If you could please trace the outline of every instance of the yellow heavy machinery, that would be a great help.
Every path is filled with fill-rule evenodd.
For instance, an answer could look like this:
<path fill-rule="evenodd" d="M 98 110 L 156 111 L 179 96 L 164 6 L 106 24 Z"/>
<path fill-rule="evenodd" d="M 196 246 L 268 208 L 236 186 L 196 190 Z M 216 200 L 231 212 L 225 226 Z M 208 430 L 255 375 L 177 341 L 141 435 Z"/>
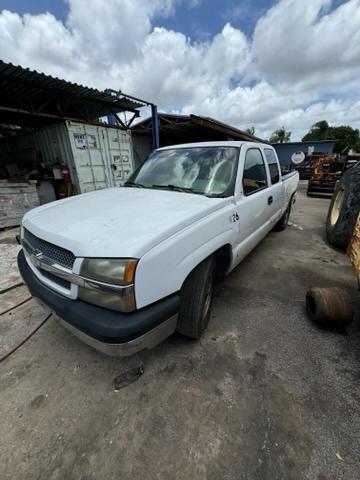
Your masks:
<path fill-rule="evenodd" d="M 324 155 L 319 155 L 316 160 L 311 176 L 308 183 L 307 194 L 309 196 L 313 196 L 332 197 L 335 189 L 336 183 L 341 177 L 343 172 L 344 162 L 339 161 L 336 156 Z"/>

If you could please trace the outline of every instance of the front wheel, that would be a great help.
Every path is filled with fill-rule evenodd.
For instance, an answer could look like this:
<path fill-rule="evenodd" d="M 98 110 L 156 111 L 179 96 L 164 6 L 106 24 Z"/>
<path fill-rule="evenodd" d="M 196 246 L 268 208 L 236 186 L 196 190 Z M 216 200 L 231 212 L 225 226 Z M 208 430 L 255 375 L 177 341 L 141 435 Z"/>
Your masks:
<path fill-rule="evenodd" d="M 199 339 L 208 325 L 211 309 L 213 294 L 214 264 L 214 259 L 211 257 L 204 261 L 193 270 L 184 283 L 181 292 L 181 298 L 178 322 L 176 330 L 183 335 L 195 339 Z"/>

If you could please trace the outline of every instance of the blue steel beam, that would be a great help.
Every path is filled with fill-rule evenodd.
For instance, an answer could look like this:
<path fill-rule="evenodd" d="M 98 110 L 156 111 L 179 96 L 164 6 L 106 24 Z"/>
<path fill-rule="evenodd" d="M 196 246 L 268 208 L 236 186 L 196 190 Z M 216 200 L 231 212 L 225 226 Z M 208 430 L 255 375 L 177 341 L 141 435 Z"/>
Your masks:
<path fill-rule="evenodd" d="M 152 145 L 153 149 L 157 149 L 160 145 L 159 140 L 159 123 L 157 110 L 157 106 L 153 104 L 151 104 L 152 124 Z"/>
<path fill-rule="evenodd" d="M 117 125 L 117 121 L 115 115 L 111 114 L 108 114 L 107 117 L 108 123 L 112 125 Z"/>

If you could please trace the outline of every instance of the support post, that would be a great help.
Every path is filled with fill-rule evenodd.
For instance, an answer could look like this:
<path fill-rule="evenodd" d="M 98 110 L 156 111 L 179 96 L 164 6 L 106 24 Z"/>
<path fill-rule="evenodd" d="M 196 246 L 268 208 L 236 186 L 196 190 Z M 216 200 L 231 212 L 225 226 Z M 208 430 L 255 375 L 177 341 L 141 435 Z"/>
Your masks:
<path fill-rule="evenodd" d="M 159 143 L 159 123 L 158 119 L 157 106 L 153 104 L 151 104 L 152 124 L 152 146 L 153 150 L 159 148 L 160 144 Z"/>
<path fill-rule="evenodd" d="M 115 115 L 113 114 L 108 114 L 107 117 L 108 123 L 112 125 L 116 125 L 117 124 L 117 120 Z"/>

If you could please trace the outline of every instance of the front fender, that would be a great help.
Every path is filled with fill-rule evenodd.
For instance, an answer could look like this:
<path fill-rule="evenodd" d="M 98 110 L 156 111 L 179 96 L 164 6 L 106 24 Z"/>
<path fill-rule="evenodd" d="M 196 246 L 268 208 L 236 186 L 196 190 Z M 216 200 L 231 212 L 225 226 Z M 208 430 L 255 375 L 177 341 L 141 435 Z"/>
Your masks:
<path fill-rule="evenodd" d="M 238 234 L 235 224 L 231 221 L 234 205 L 229 205 L 188 227 L 162 242 L 147 253 L 140 260 L 136 271 L 135 282 L 135 292 L 137 308 L 141 308 L 179 291 L 190 272 L 206 258 L 226 244 L 235 245 Z"/>

